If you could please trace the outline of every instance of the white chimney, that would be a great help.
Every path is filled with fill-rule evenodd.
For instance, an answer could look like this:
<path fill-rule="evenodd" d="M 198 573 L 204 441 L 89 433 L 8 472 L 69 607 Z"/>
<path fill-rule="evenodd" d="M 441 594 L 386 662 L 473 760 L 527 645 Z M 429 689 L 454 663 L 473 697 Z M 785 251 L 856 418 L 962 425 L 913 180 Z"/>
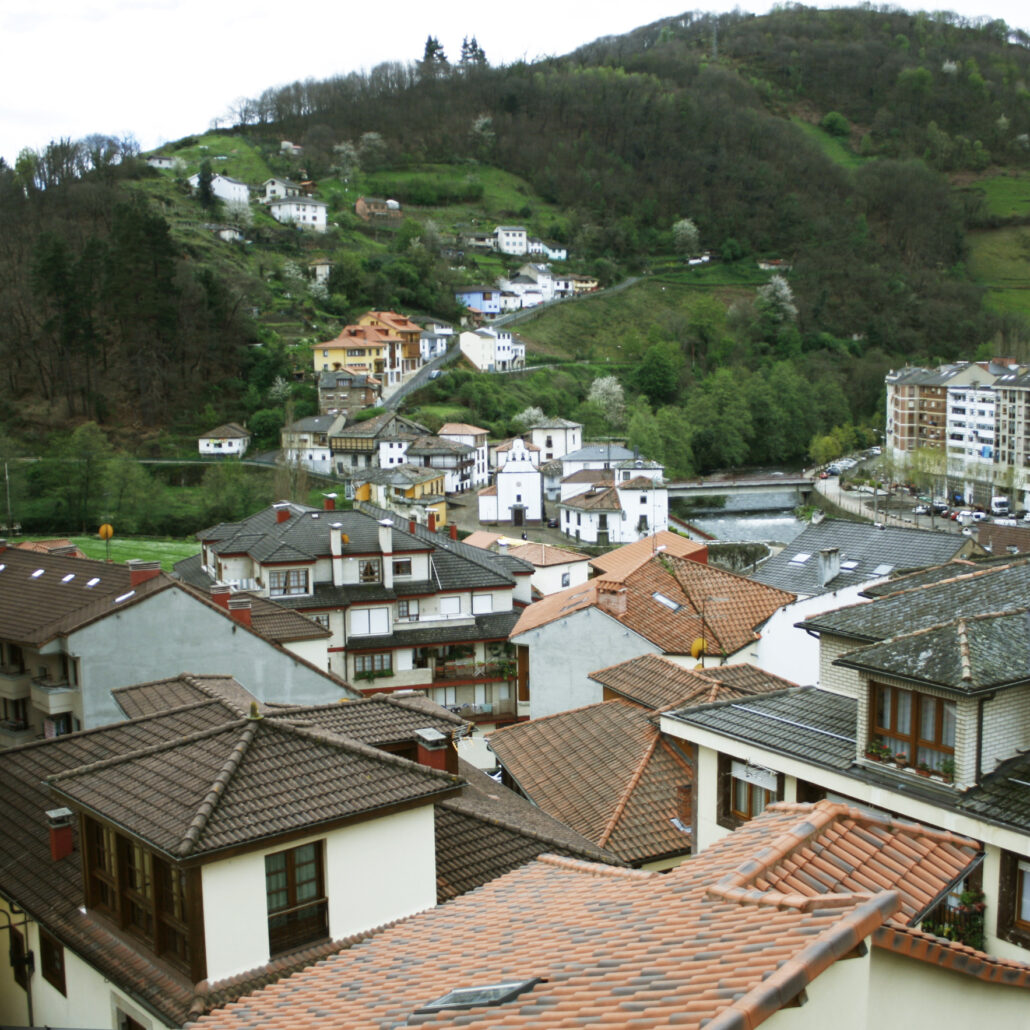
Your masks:
<path fill-rule="evenodd" d="M 334 586 L 343 586 L 343 558 L 342 523 L 337 522 L 330 525 L 330 542 L 332 573 L 332 582 Z"/>
<path fill-rule="evenodd" d="M 835 547 L 820 549 L 819 556 L 818 574 L 820 586 L 825 586 L 840 574 L 840 549 Z"/>
<path fill-rule="evenodd" d="M 382 555 L 383 567 L 383 585 L 390 590 L 393 586 L 393 565 L 392 558 L 393 550 L 392 537 L 393 521 L 389 519 L 384 519 L 379 522 L 378 532 L 379 536 L 379 549 Z"/>

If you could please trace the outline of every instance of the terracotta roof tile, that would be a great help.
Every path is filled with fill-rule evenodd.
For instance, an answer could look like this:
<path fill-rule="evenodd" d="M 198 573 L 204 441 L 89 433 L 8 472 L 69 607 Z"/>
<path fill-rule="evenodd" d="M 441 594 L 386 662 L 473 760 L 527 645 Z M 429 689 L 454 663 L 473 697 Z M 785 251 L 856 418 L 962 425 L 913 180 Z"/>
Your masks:
<path fill-rule="evenodd" d="M 671 531 L 664 530 L 630 544 L 625 545 L 591 560 L 591 564 L 594 569 L 610 578 L 620 579 L 652 557 L 661 548 L 663 553 L 673 556 L 687 558 L 703 563 L 707 563 L 707 547 Z"/>

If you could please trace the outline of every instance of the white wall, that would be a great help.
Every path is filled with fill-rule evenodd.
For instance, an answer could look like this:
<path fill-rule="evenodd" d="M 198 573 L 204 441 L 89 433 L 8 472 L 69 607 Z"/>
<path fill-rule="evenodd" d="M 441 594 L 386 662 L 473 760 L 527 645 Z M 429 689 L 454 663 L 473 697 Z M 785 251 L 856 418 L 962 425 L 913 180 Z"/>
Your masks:
<path fill-rule="evenodd" d="M 323 840 L 330 938 L 338 939 L 435 906 L 436 892 L 434 806 L 428 805 L 289 842 L 285 847 L 296 847 L 309 842 Z M 268 922 L 265 888 L 265 856 L 285 849 L 282 844 L 205 865 L 202 872 L 208 979 L 216 980 L 263 965 L 269 959 Z"/>
<path fill-rule="evenodd" d="M 532 585 L 544 595 L 557 592 L 566 588 L 580 585 L 586 582 L 589 577 L 590 566 L 588 560 L 584 560 L 553 565 L 538 567 L 531 578 Z M 562 578 L 567 573 L 569 577 L 569 582 L 563 584 Z"/>
<path fill-rule="evenodd" d="M 808 1001 L 800 1007 L 780 1009 L 762 1024 L 764 1030 L 879 1030 L 908 1027 L 924 1030 L 934 1026 L 933 1022 L 918 1020 L 908 1024 L 895 1019 L 890 1012 L 880 1023 L 871 1019 L 869 1012 L 872 1000 L 870 994 L 872 950 L 864 956 L 835 961 L 804 989 Z M 888 995 L 884 1000 L 890 1000 L 892 996 Z"/>
<path fill-rule="evenodd" d="M 68 637 L 68 653 L 81 658 L 83 726 L 87 728 L 125 719 L 110 693 L 115 688 L 186 673 L 231 675 L 261 700 L 303 704 L 327 703 L 355 695 L 291 655 L 236 623 L 228 614 L 222 615 L 181 588 L 171 588 L 85 627 Z"/>

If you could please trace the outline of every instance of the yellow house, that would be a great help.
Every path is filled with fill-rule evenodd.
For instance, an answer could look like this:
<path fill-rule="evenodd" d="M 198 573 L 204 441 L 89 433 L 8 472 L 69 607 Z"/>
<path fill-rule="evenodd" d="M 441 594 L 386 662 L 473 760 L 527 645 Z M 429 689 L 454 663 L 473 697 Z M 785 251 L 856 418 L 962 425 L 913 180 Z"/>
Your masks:
<path fill-rule="evenodd" d="M 445 493 L 445 470 L 405 464 L 387 468 L 367 468 L 353 475 L 354 499 L 388 509 L 437 530 L 447 524 L 447 505 Z"/>
<path fill-rule="evenodd" d="M 365 325 L 349 325 L 344 328 L 336 339 L 312 345 L 314 372 L 333 371 L 349 368 L 362 373 L 382 373 L 386 367 L 389 347 L 392 341 L 388 333 L 373 326 Z"/>

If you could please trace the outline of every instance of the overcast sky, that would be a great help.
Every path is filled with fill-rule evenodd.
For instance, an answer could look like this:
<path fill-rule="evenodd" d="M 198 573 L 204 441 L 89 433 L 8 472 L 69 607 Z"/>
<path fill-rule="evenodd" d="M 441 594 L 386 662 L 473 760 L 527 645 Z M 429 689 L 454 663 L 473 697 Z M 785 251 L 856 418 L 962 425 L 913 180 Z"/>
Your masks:
<path fill-rule="evenodd" d="M 622 33 L 687 9 L 674 0 L 596 0 L 589 4 L 524 2 L 490 3 L 483 0 L 389 0 L 379 3 L 315 0 L 293 5 L 263 0 L 0 0 L 0 155 L 12 163 L 21 147 L 41 148 L 52 138 L 134 134 L 145 150 L 205 129 L 239 96 L 256 96 L 270 86 L 371 68 L 382 61 L 419 59 L 428 34 L 438 37 L 450 58 L 457 59 L 463 35 L 476 36 L 492 65 L 565 52 L 601 36 Z M 962 0 L 947 6 L 972 18 L 990 14 L 1020 28 L 1030 28 L 1030 9 L 1014 0 L 997 0 L 987 8 L 978 0 Z M 741 9 L 762 13 L 771 3 L 744 4 L 719 0 L 705 10 Z"/>

